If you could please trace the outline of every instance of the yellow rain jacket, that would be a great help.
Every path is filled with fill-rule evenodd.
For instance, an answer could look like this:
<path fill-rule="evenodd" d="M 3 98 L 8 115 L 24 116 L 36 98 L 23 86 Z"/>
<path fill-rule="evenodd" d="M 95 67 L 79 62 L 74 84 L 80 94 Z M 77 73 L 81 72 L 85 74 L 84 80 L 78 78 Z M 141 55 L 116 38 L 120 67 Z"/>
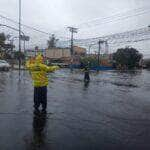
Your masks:
<path fill-rule="evenodd" d="M 32 78 L 33 82 L 33 86 L 36 87 L 40 87 L 47 86 L 48 84 L 48 79 L 47 74 L 48 72 L 52 72 L 58 69 L 60 67 L 56 66 L 52 66 L 50 67 L 42 63 L 43 61 L 43 57 L 41 55 L 37 55 L 37 56 L 34 63 L 32 63 L 29 61 L 26 62 L 26 68 L 30 71 Z"/>

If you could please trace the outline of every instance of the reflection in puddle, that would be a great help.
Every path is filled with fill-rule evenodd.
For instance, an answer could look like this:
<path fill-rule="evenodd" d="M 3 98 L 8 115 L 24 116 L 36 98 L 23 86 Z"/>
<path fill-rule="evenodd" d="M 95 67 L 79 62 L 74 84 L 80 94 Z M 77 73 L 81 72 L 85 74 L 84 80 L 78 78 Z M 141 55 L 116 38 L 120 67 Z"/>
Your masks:
<path fill-rule="evenodd" d="M 44 130 L 46 123 L 46 115 L 42 114 L 44 115 L 35 115 L 33 119 L 33 145 L 36 146 L 40 147 L 44 145 L 45 140 L 45 136 L 44 132 L 45 134 Z"/>
<path fill-rule="evenodd" d="M 84 90 L 86 90 L 89 86 L 90 82 L 88 81 L 84 81 Z"/>
<path fill-rule="evenodd" d="M 46 146 L 46 136 L 45 129 L 47 118 L 45 113 L 45 115 L 43 114 L 37 114 L 39 115 L 34 115 L 33 118 L 33 122 L 32 124 L 33 128 L 32 133 L 32 138 L 28 137 L 25 139 L 26 143 L 26 149 L 28 150 L 32 150 L 41 148 L 45 148 Z"/>

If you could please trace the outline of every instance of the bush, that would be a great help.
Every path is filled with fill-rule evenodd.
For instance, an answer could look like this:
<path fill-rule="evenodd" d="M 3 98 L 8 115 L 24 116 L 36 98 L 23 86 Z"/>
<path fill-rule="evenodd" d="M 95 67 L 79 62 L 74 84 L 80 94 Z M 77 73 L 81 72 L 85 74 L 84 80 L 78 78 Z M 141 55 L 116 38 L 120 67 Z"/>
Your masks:
<path fill-rule="evenodd" d="M 121 69 L 132 69 L 136 67 L 139 67 L 139 61 L 141 60 L 142 56 L 143 55 L 139 53 L 136 49 L 127 47 L 125 48 L 118 49 L 116 53 L 114 53 L 113 58 L 113 59 L 115 62 L 117 67 L 119 67 Z"/>

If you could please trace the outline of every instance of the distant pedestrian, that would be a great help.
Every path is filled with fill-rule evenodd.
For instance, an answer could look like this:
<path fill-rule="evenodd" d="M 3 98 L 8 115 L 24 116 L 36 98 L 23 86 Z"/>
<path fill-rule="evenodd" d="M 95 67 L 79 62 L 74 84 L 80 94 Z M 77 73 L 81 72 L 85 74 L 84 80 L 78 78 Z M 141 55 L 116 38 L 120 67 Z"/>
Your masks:
<path fill-rule="evenodd" d="M 43 63 L 43 58 L 39 53 L 35 59 L 35 62 L 31 63 L 30 61 L 27 61 L 26 66 L 27 68 L 30 72 L 32 77 L 34 89 L 34 105 L 35 111 L 33 112 L 38 113 L 39 113 L 39 108 L 41 104 L 42 106 L 42 112 L 45 113 L 46 113 L 47 103 L 47 91 L 48 79 L 47 74 L 48 72 L 52 72 L 58 69 L 60 67 L 56 66 L 52 66 L 50 67 L 44 64 Z"/>
<path fill-rule="evenodd" d="M 86 66 L 84 70 L 84 82 L 89 82 L 90 81 L 89 68 Z"/>

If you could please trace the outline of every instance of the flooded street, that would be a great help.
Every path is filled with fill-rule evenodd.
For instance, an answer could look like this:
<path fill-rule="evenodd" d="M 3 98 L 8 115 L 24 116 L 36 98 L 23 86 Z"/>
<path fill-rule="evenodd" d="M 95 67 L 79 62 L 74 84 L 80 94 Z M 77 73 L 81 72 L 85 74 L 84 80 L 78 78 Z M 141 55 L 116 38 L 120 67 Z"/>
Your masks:
<path fill-rule="evenodd" d="M 25 71 L 21 72 L 21 81 L 18 80 L 18 71 L 0 72 L 0 150 L 34 150 L 36 149 L 41 150 L 104 150 L 108 149 L 123 150 L 141 150 L 150 149 L 150 75 L 150 71 L 142 70 L 128 72 L 106 71 L 97 73 L 95 72 L 91 73 L 91 80 L 89 84 L 84 84 L 83 79 L 83 73 L 78 71 L 71 72 L 67 69 L 63 69 L 49 75 L 50 79 L 50 83 L 48 87 L 48 103 L 47 114 L 46 116 L 36 117 L 33 114 L 33 89 L 31 79 L 29 73 Z"/>

